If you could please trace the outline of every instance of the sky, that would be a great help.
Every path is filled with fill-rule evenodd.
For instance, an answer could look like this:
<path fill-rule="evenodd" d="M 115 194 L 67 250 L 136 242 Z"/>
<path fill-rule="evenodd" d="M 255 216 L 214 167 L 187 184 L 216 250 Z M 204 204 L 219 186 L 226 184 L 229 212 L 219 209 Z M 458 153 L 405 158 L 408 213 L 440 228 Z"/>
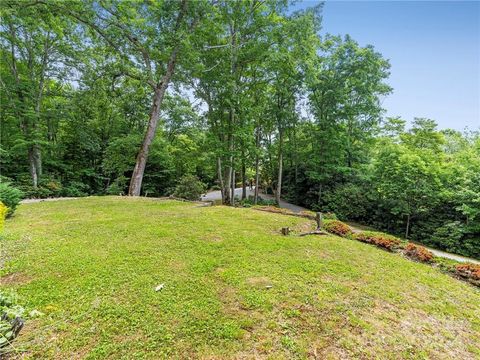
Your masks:
<path fill-rule="evenodd" d="M 394 92 L 383 100 L 383 106 L 387 111 L 385 116 L 399 116 L 410 122 L 416 117 L 426 117 L 436 120 L 440 129 L 449 128 L 462 130 L 466 127 L 477 131 L 480 127 L 480 1 L 469 2 L 465 1 L 328 1 L 324 4 L 322 34 L 349 35 L 363 46 L 369 44 L 373 45 L 391 64 L 389 83 Z M 306 0 L 294 6 L 300 8 L 316 4 L 314 0 Z"/>

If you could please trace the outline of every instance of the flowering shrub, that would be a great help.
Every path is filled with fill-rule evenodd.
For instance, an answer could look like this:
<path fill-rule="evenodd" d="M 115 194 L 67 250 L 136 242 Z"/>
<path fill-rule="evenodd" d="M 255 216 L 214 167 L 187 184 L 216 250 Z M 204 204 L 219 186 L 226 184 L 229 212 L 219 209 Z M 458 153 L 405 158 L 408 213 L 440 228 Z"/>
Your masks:
<path fill-rule="evenodd" d="M 338 220 L 325 220 L 323 224 L 323 228 L 327 231 L 334 234 L 344 237 L 350 235 L 351 233 L 351 228 L 346 224 Z"/>
<path fill-rule="evenodd" d="M 466 263 L 462 264 L 458 264 L 455 266 L 455 270 L 456 274 L 468 280 L 474 284 L 478 286 L 480 286 L 480 265 L 478 264 Z"/>
<path fill-rule="evenodd" d="M 408 243 L 405 249 L 405 256 L 406 254 L 409 258 L 422 262 L 431 262 L 433 259 L 433 253 L 428 250 L 424 247 L 416 245 L 412 243 Z"/>
<path fill-rule="evenodd" d="M 0 232 L 3 228 L 5 219 L 7 215 L 8 209 L 0 200 Z"/>
<path fill-rule="evenodd" d="M 372 244 L 377 246 L 391 251 L 396 248 L 400 247 L 401 241 L 397 238 L 393 236 L 379 232 L 364 231 L 359 233 L 354 234 L 354 239 L 367 243 Z"/>

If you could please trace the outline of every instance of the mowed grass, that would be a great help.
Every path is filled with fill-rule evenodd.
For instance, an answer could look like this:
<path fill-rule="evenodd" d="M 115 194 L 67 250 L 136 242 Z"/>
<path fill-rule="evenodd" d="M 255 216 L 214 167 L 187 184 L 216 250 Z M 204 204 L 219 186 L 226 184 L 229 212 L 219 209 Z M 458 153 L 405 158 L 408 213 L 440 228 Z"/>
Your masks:
<path fill-rule="evenodd" d="M 309 228 L 304 219 L 246 209 L 223 207 L 199 207 L 195 204 L 139 198 L 96 197 L 74 200 L 21 205 L 13 219 L 7 221 L 7 240 L 3 249 L 19 249 L 8 264 L 10 274 L 2 278 L 2 287 L 16 290 L 23 305 L 43 311 L 46 316 L 28 321 L 16 343 L 17 348 L 27 350 L 17 357 L 73 359 L 246 358 L 290 359 L 295 358 L 342 359 L 372 358 L 387 359 L 474 359 L 480 357 L 480 291 L 427 265 L 415 263 L 365 244 L 333 236 L 280 236 L 279 229 L 284 226 Z M 165 288 L 158 292 L 153 289 L 163 282 Z"/>

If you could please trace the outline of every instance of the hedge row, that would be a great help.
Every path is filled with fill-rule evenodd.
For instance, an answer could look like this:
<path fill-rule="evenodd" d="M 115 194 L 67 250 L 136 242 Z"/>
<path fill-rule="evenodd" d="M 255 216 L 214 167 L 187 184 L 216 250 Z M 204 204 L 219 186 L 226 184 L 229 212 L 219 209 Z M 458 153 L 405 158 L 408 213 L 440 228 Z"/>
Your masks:
<path fill-rule="evenodd" d="M 356 240 L 376 246 L 389 251 L 396 251 L 403 254 L 406 257 L 412 260 L 433 265 L 439 267 L 443 270 L 476 286 L 480 286 L 480 265 L 469 263 L 458 263 L 452 260 L 446 261 L 451 265 L 445 265 L 445 260 L 435 257 L 434 254 L 424 247 L 413 243 L 403 241 L 394 236 L 380 232 L 364 231 L 356 233 L 352 233 L 351 228 L 346 224 L 337 220 L 326 220 L 324 223 L 324 230 L 333 234 L 343 237 Z"/>
<path fill-rule="evenodd" d="M 401 248 L 402 243 L 399 239 L 393 236 L 380 232 L 364 231 L 365 232 L 360 232 L 353 235 L 353 238 L 356 240 L 367 243 L 392 251 Z"/>

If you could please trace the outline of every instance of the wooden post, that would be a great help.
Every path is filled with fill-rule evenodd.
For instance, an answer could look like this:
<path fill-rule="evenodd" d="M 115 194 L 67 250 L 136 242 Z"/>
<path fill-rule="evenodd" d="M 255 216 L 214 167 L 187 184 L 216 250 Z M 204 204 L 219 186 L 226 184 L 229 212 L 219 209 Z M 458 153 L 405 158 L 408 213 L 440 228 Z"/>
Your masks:
<path fill-rule="evenodd" d="M 319 231 L 322 227 L 323 217 L 322 219 L 322 214 L 321 212 L 317 212 L 316 215 L 315 219 L 316 219 L 317 224 L 317 228 Z"/>
<path fill-rule="evenodd" d="M 281 229 L 282 235 L 289 235 L 289 231 L 290 231 L 289 227 L 284 227 Z"/>

